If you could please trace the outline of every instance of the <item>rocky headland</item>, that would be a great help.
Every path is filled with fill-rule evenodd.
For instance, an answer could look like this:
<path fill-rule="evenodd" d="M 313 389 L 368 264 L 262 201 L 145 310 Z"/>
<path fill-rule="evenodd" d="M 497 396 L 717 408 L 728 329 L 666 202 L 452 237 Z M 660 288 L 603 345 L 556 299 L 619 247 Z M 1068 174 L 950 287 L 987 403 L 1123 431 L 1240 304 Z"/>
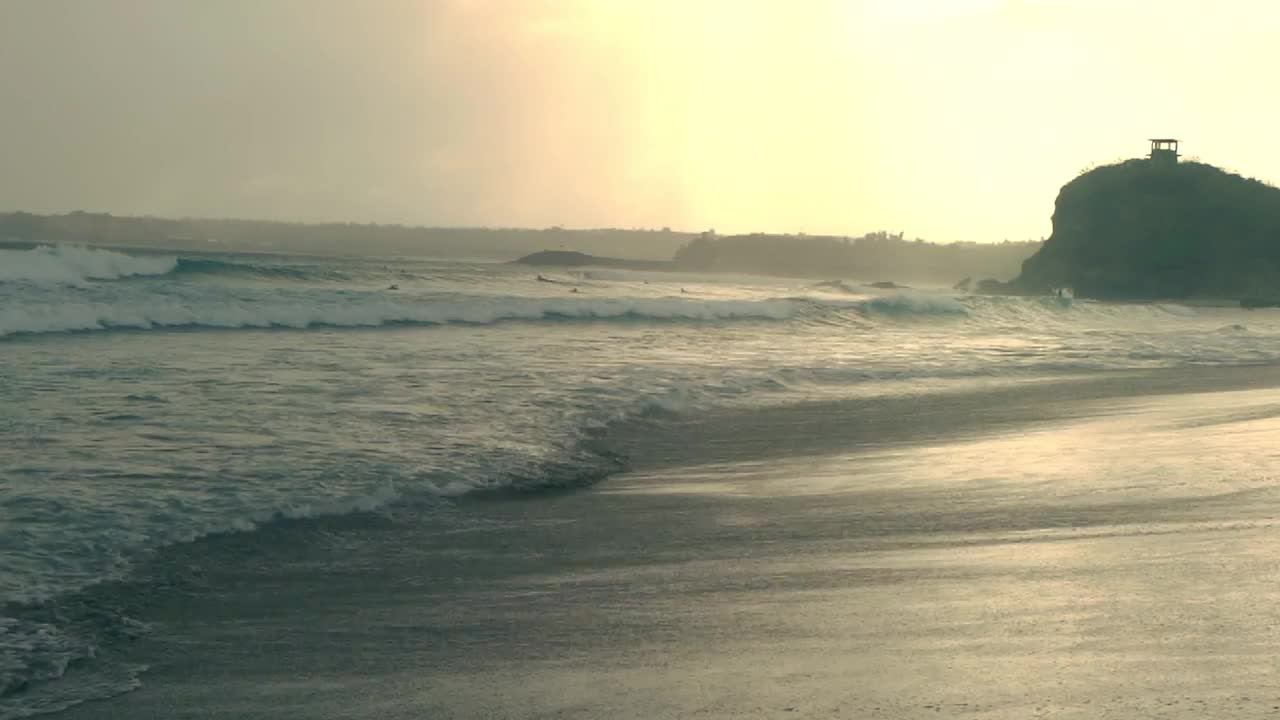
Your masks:
<path fill-rule="evenodd" d="M 1056 288 L 1073 287 L 1077 296 L 1119 300 L 1181 299 L 1233 299 L 1247 305 L 1265 305 L 1280 300 L 1280 188 L 1199 162 L 1162 162 L 1145 158 L 1092 169 L 1063 186 L 1056 200 L 1052 235 L 1039 250 L 1023 263 L 1020 275 L 1009 283 L 983 282 L 982 290 L 1022 294 L 1050 293 Z"/>

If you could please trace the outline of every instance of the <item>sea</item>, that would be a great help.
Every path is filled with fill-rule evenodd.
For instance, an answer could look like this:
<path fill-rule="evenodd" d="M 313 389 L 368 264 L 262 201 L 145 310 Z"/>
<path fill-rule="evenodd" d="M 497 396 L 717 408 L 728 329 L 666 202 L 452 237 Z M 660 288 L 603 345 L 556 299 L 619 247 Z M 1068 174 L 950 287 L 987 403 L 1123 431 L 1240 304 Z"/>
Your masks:
<path fill-rule="evenodd" d="M 795 421 L 804 408 L 860 407 L 862 436 L 904 432 L 904 409 L 962 395 L 972 400 L 946 421 L 960 432 L 1014 388 L 1056 387 L 1080 378 L 1272 365 L 1280 359 L 1280 311 L 1165 303 L 1123 304 L 1064 298 L 980 296 L 940 287 L 876 287 L 850 278 L 788 279 L 733 275 L 543 268 L 487 261 L 335 257 L 111 249 L 61 245 L 0 248 L 0 720 L 45 714 L 146 686 L 149 671 L 119 647 L 167 631 L 134 614 L 137 598 L 162 592 L 176 581 L 155 571 L 157 556 L 211 537 L 233 537 L 246 544 L 288 541 L 287 529 L 322 519 L 385 515 L 429 537 L 439 517 L 465 515 L 476 501 L 532 503 L 603 488 L 644 462 L 634 439 L 656 437 L 692 456 L 735 456 L 766 465 L 846 441 L 847 424 Z M 754 445 L 728 429 L 714 436 L 668 431 L 702 417 L 749 418 Z M 788 418 L 787 440 L 759 450 L 775 418 Z"/>

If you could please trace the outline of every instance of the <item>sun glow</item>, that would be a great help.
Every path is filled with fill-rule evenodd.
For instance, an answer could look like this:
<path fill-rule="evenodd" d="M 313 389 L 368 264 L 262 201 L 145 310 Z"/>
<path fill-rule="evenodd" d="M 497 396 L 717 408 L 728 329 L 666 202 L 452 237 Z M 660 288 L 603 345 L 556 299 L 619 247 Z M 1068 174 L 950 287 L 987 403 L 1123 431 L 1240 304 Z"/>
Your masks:
<path fill-rule="evenodd" d="M 87 206 L 121 213 L 506 226 L 609 226 L 855 234 L 880 229 L 938 240 L 994 241 L 1046 236 L 1057 190 L 1083 168 L 1143 154 L 1148 136 L 1180 136 L 1184 154 L 1272 182 L 1280 180 L 1280 145 L 1269 141 L 1280 98 L 1267 90 L 1270 70 L 1280 64 L 1274 37 L 1280 4 L 1258 0 L 1187 1 L 1033 0 L 433 0 L 426 2 L 203 3 L 196 9 L 137 1 L 122 4 L 0 3 L 1 89 L 29 110 L 7 114 L 0 155 L 25 172 L 0 178 L 0 194 L 14 207 L 55 212 Z M 56 59 L 24 28 L 36 28 L 69 39 Z"/>

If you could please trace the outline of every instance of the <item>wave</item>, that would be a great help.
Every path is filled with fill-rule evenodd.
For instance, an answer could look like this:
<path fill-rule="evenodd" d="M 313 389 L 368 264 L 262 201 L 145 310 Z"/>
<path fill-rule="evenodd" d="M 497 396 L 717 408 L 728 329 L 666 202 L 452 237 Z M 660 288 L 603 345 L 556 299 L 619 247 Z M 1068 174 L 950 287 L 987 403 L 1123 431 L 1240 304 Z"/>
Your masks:
<path fill-rule="evenodd" d="M 218 299 L 206 302 L 168 297 L 149 297 L 122 303 L 69 302 L 0 308 L 0 336 L 120 329 L 190 328 L 260 328 L 373 327 L 398 324 L 493 324 L 504 321 L 581 320 L 649 320 L 710 321 L 746 319 L 783 320 L 794 316 L 798 304 L 787 300 L 732 301 L 661 298 L 541 299 L 499 298 L 475 298 L 464 301 L 404 301 L 376 298 L 291 302 Z"/>
<path fill-rule="evenodd" d="M 809 316 L 836 314 L 845 320 L 882 322 L 902 321 L 914 319 L 957 317 L 965 317 L 973 314 L 974 308 L 966 301 L 952 296 L 918 292 L 909 292 L 881 295 L 869 295 L 864 293 L 861 299 L 840 299 L 829 296 L 815 296 L 805 295 L 789 297 L 788 300 L 810 308 Z"/>
<path fill-rule="evenodd" d="M 289 280 L 318 280 L 339 281 L 352 279 L 351 274 L 335 268 L 306 264 L 286 264 L 262 262 L 234 261 L 200 257 L 179 257 L 174 271 L 180 275 L 221 275 L 244 276 Z"/>
<path fill-rule="evenodd" d="M 27 250 L 0 250 L 0 282 L 24 282 L 40 284 L 81 284 L 89 280 L 111 280 L 132 276 L 164 275 L 174 270 L 178 262 L 175 257 L 157 256 L 135 256 L 109 250 L 60 245 L 56 246 L 40 246 Z"/>
<path fill-rule="evenodd" d="M 136 575 L 130 558 L 166 547 L 229 533 L 249 533 L 292 521 L 331 519 L 386 510 L 393 505 L 430 503 L 471 493 L 524 494 L 562 490 L 594 484 L 626 467 L 622 456 L 591 444 L 616 423 L 649 416 L 655 408 L 672 413 L 688 404 L 661 393 L 617 406 L 591 408 L 592 414 L 579 418 L 575 431 L 526 463 L 481 473 L 433 472 L 383 476 L 361 488 L 334 496 L 277 497 L 231 511 L 188 505 L 181 514 L 151 514 L 145 518 L 149 526 L 127 533 L 111 532 L 114 537 L 145 538 L 145 547 L 115 547 L 112 553 L 123 561 L 101 576 L 83 575 L 79 584 L 71 587 L 29 588 L 27 593 L 0 606 L 0 720 L 54 712 L 89 700 L 102 699 L 138 688 L 145 668 L 102 660 L 104 644 L 145 634 L 150 628 L 124 614 L 116 595 L 137 592 L 140 583 L 174 583 L 179 577 Z"/>
<path fill-rule="evenodd" d="M 219 259 L 211 257 L 183 257 L 152 255 L 134 255 L 111 250 L 73 245 L 43 245 L 27 250 L 0 250 L 0 282 L 25 282 L 44 285 L 51 284 L 77 285 L 94 280 L 116 280 L 134 276 L 189 275 L 214 275 L 247 276 L 291 280 L 323 280 L 338 281 L 351 279 L 351 274 L 333 267 L 297 262 L 262 262 Z"/>
<path fill-rule="evenodd" d="M 807 287 L 811 289 L 838 293 L 843 294 L 852 294 L 859 295 L 866 294 L 867 288 L 858 283 L 849 282 L 844 280 L 830 280 L 816 283 Z"/>
<path fill-rule="evenodd" d="M 112 301 L 49 300 L 0 306 L 0 336 L 115 330 L 277 328 L 284 329 L 377 327 L 395 325 L 491 325 L 505 322 L 640 321 L 710 322 L 752 320 L 765 321 L 800 320 L 847 326 L 952 318 L 1033 327 L 1046 321 L 1052 314 L 1075 312 L 1009 298 L 994 302 L 925 293 L 901 293 L 859 299 L 840 300 L 799 296 L 761 299 L 705 299 L 685 297 L 612 297 L 528 298 L 504 296 L 458 296 L 454 298 L 411 299 L 374 294 L 322 293 L 311 296 L 272 293 L 256 296 L 141 294 Z"/>
<path fill-rule="evenodd" d="M 62 594 L 31 588 L 25 597 L 9 598 L 6 606 L 0 606 L 0 720 L 55 712 L 87 701 L 121 694 L 140 687 L 139 675 L 146 667 L 99 663 L 102 638 L 134 638 L 149 630 L 145 625 L 119 612 L 98 607 L 91 599 L 94 592 L 110 593 L 107 583 L 124 581 L 131 569 L 126 562 L 109 575 L 96 578 L 87 585 Z M 377 511 L 401 499 L 395 487 L 388 483 L 363 493 L 317 501 L 285 502 L 242 517 L 196 525 L 190 522 L 151 530 L 150 536 L 156 547 L 185 543 L 216 534 L 251 531 L 283 520 L 314 519 Z"/>
<path fill-rule="evenodd" d="M 912 315 L 967 315 L 969 311 L 967 307 L 954 297 L 925 293 L 898 293 L 896 294 L 876 297 L 857 303 L 864 312 L 897 316 Z"/>

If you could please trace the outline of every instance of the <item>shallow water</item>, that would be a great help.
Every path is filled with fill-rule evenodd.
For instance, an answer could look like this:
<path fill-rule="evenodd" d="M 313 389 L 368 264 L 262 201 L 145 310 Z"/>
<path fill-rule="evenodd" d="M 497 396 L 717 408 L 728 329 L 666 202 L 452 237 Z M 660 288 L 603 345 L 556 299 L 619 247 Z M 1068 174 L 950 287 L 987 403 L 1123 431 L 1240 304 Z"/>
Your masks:
<path fill-rule="evenodd" d="M 1069 502 L 1078 496 L 1126 498 L 1198 496 L 1222 474 L 1233 491 L 1248 492 L 1269 477 L 1271 456 L 1250 451 L 1256 441 L 1210 443 L 1204 403 L 1183 417 L 1161 410 L 1167 429 L 1123 426 L 1142 393 L 1123 386 L 1102 399 L 1117 423 L 1104 436 L 1126 438 L 1111 456 L 1098 453 L 1107 443 L 1057 427 L 1053 442 L 962 452 L 953 444 L 1015 394 L 1133 370 L 1240 366 L 1274 362 L 1280 349 L 1280 312 L 964 296 L 931 290 L 878 291 L 850 282 L 820 287 L 803 281 L 602 271 L 534 272 L 516 266 L 395 259 L 364 260 L 212 255 L 171 256 L 69 248 L 0 251 L 0 602 L 0 718 L 17 717 L 136 687 L 139 669 L 103 650 L 114 638 L 145 632 L 124 612 L 86 618 L 65 608 L 85 588 L 109 579 L 142 582 L 137 573 L 159 549 L 216 532 L 270 529 L 282 519 L 340 515 L 378 508 L 418 513 L 461 512 L 458 499 L 480 492 L 581 487 L 660 460 L 684 467 L 715 461 L 764 463 L 775 473 L 787 463 L 885 442 L 942 442 L 943 454 L 924 464 L 880 467 L 881 476 L 936 492 L 964 468 L 981 464 L 1003 492 L 1035 493 L 1045 502 Z M 1043 403 L 1003 418 L 1004 427 L 1029 428 L 1067 414 L 1078 391 L 1046 392 Z M 1221 422 L 1237 428 L 1269 419 L 1274 398 L 1254 393 L 1241 403 L 1222 398 Z M 74 682 L 68 668 L 93 666 L 93 682 Z M 823 472 L 794 473 L 826 492 Z M 1016 483 L 1030 472 L 1038 479 L 1031 490 Z M 1088 456 L 1091 467 L 1063 460 Z"/>
<path fill-rule="evenodd" d="M 147 571 L 174 584 L 150 605 L 133 605 L 157 630 L 117 651 L 119 660 L 152 664 L 142 691 L 70 712 L 69 718 L 616 717 L 985 717 L 1267 717 L 1280 702 L 1273 683 L 1277 501 L 1269 449 L 1280 439 L 1280 374 L 1270 367 L 1239 370 L 1158 371 L 1019 385 L 1000 393 L 997 413 L 988 390 L 920 394 L 909 422 L 864 430 L 897 400 L 877 397 L 819 401 L 781 410 L 740 407 L 702 415 L 658 416 L 613 427 L 597 441 L 629 456 L 634 469 L 578 492 L 464 497 L 444 505 L 396 505 L 382 513 L 286 523 L 168 548 Z M 817 424 L 849 442 L 798 444 Z M 173 580 L 195 566 L 198 577 Z"/>

